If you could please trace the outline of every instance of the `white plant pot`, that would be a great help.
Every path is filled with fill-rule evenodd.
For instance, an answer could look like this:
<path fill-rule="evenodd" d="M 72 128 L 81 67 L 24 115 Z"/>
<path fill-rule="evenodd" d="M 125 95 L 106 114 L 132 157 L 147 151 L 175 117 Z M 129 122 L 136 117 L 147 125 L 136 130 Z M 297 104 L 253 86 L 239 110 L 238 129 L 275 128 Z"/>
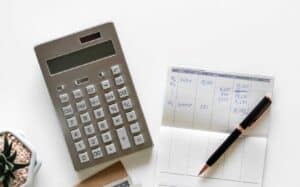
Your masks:
<path fill-rule="evenodd" d="M 22 132 L 14 130 L 9 130 L 1 131 L 0 129 L 0 134 L 9 133 L 16 137 L 16 138 L 24 144 L 24 146 L 28 148 L 29 151 L 30 149 L 31 155 L 30 165 L 28 167 L 28 171 L 27 178 L 26 182 L 21 186 L 23 187 L 31 187 L 33 182 L 33 180 L 36 174 L 40 168 L 41 166 L 41 162 L 37 160 L 37 157 L 36 152 L 32 145 L 25 137 Z"/>

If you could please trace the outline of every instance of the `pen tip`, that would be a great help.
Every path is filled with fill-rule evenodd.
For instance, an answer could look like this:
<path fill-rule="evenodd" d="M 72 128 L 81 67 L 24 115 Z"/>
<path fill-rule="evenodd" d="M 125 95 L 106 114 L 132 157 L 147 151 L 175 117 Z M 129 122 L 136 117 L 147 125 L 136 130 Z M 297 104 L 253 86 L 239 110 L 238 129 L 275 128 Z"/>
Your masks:
<path fill-rule="evenodd" d="M 265 96 L 266 97 L 270 99 L 271 101 L 272 99 L 272 94 L 270 93 L 266 93 Z"/>
<path fill-rule="evenodd" d="M 207 164 L 205 164 L 200 171 L 198 175 L 199 176 L 203 174 L 209 167 Z"/>

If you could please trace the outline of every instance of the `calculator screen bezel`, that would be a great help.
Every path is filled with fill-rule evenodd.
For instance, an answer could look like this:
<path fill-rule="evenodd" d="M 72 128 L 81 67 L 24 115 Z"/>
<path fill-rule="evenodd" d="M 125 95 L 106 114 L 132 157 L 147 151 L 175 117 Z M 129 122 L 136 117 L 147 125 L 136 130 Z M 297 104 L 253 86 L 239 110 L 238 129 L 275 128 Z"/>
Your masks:
<path fill-rule="evenodd" d="M 110 39 L 106 41 L 102 42 L 94 45 L 83 48 L 82 49 L 67 53 L 57 57 L 49 59 L 47 61 L 48 70 L 51 75 L 59 73 L 70 70 L 70 69 L 77 68 L 84 65 L 95 62 L 102 59 L 111 57 L 112 56 L 116 54 L 113 43 Z"/>
<path fill-rule="evenodd" d="M 124 58 L 123 54 L 113 23 L 105 23 L 101 27 L 97 26 L 83 31 L 74 33 L 64 37 L 41 44 L 35 47 L 35 50 L 43 73 L 47 78 L 51 79 L 58 76 L 58 77 L 67 72 L 72 72 L 77 73 L 81 68 L 85 69 L 95 62 L 99 62 L 100 61 L 105 63 L 109 61 L 113 61 L 117 60 L 121 62 Z M 51 73 L 47 63 L 48 60 L 60 57 L 64 55 L 69 54 L 76 51 L 79 51 L 85 48 L 92 47 L 92 46 L 106 42 L 107 41 L 112 41 L 112 43 L 115 53 L 112 55 L 97 59 L 93 61 L 55 73 Z M 82 43 L 80 39 L 85 36 L 89 35 L 97 32 L 101 33 L 100 37 L 90 41 Z"/>

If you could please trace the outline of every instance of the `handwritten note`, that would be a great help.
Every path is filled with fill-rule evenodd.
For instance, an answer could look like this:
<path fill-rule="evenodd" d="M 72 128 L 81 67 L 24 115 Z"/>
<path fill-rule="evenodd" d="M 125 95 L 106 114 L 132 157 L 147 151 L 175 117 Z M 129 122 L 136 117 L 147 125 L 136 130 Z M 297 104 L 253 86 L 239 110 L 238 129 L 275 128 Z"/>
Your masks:
<path fill-rule="evenodd" d="M 197 177 L 200 168 L 209 156 L 266 93 L 272 93 L 273 81 L 272 77 L 213 72 L 193 69 L 177 67 L 171 67 L 169 70 L 164 109 L 161 131 L 161 139 L 158 156 L 158 186 L 207 186 L 211 187 L 224 186 L 245 186 L 257 187 L 261 186 L 263 173 L 265 153 L 266 149 L 269 124 L 269 114 L 264 118 L 257 127 L 253 128 L 232 147 L 226 153 L 213 168 L 211 173 L 201 178 Z"/>

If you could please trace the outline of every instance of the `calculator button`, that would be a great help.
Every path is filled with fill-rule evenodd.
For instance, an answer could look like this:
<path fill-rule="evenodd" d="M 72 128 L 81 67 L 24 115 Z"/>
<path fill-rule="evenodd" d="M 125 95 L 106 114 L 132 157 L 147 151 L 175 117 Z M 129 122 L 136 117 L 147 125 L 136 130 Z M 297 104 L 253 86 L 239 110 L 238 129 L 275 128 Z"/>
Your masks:
<path fill-rule="evenodd" d="M 93 147 L 99 145 L 99 144 L 98 140 L 96 136 L 94 136 L 89 138 L 88 137 L 88 142 L 90 147 Z"/>
<path fill-rule="evenodd" d="M 130 98 L 122 101 L 122 105 L 124 110 L 131 109 L 133 107 L 131 99 Z"/>
<path fill-rule="evenodd" d="M 87 152 L 86 152 L 79 154 L 79 158 L 81 163 L 84 163 L 89 161 L 90 159 Z"/>
<path fill-rule="evenodd" d="M 144 143 L 144 138 L 142 134 L 135 136 L 134 137 L 134 141 L 136 145 L 140 145 Z"/>
<path fill-rule="evenodd" d="M 77 152 L 79 152 L 87 148 L 86 147 L 86 146 L 83 140 L 79 140 L 81 141 L 75 143 L 75 147 Z"/>
<path fill-rule="evenodd" d="M 103 108 L 99 108 L 94 110 L 94 115 L 96 119 L 99 119 L 104 117 L 104 113 Z"/>
<path fill-rule="evenodd" d="M 114 144 L 115 143 L 111 143 L 111 144 L 105 146 L 106 150 L 109 155 L 115 153 L 116 152 L 116 148 Z"/>
<path fill-rule="evenodd" d="M 72 106 L 70 105 L 68 105 L 62 108 L 64 115 L 65 116 L 72 115 L 74 111 L 73 110 Z"/>
<path fill-rule="evenodd" d="M 90 104 L 92 107 L 96 107 L 100 105 L 100 101 L 99 96 L 93 96 L 95 97 L 91 97 L 90 100 L 89 98 Z"/>
<path fill-rule="evenodd" d="M 109 103 L 115 100 L 115 96 L 113 92 L 114 91 L 109 91 L 111 92 L 105 93 L 106 102 L 107 101 Z"/>
<path fill-rule="evenodd" d="M 65 85 L 58 85 L 56 88 L 56 89 L 58 92 L 62 92 L 65 88 Z"/>
<path fill-rule="evenodd" d="M 97 123 L 98 125 L 99 130 L 102 131 L 107 130 L 108 129 L 108 125 L 106 120 L 103 120 Z"/>
<path fill-rule="evenodd" d="M 136 120 L 137 118 L 135 111 L 131 111 L 131 112 L 126 113 L 126 117 L 128 122 L 130 122 Z"/>
<path fill-rule="evenodd" d="M 106 143 L 112 141 L 112 137 L 110 131 L 109 131 L 105 133 L 104 133 L 101 135 L 102 137 L 103 142 Z"/>
<path fill-rule="evenodd" d="M 118 93 L 120 98 L 124 98 L 128 96 L 128 92 L 127 87 L 123 87 L 123 88 L 118 89 Z"/>
<path fill-rule="evenodd" d="M 110 88 L 110 84 L 109 80 L 103 80 L 105 81 L 101 81 L 101 85 L 104 90 L 109 89 Z"/>
<path fill-rule="evenodd" d="M 131 147 L 130 141 L 129 141 L 127 133 L 125 127 L 121 127 L 123 128 L 120 128 L 116 130 L 117 132 L 118 137 L 120 142 L 121 147 L 123 150 L 127 149 Z"/>
<path fill-rule="evenodd" d="M 89 95 L 94 94 L 96 91 L 95 85 L 88 85 L 87 87 L 86 85 L 86 90 Z"/>
<path fill-rule="evenodd" d="M 140 132 L 140 126 L 138 122 L 137 122 L 135 123 L 134 123 L 130 125 L 130 129 L 131 133 L 134 133 L 132 134 Z"/>
<path fill-rule="evenodd" d="M 111 66 L 111 70 L 113 75 L 116 75 L 120 73 L 121 72 L 120 67 L 119 65 L 113 65 L 115 66 Z"/>
<path fill-rule="evenodd" d="M 122 75 L 115 78 L 115 84 L 118 86 L 124 84 L 124 79 Z"/>
<path fill-rule="evenodd" d="M 77 110 L 80 112 L 85 111 L 87 108 L 86 102 L 83 100 L 81 101 L 76 103 Z"/>
<path fill-rule="evenodd" d="M 122 115 L 118 115 L 114 117 L 112 117 L 112 119 L 114 126 L 118 126 L 122 124 L 123 124 L 123 120 L 121 116 Z"/>
<path fill-rule="evenodd" d="M 77 139 L 81 138 L 81 133 L 79 129 L 78 128 L 76 129 L 71 131 L 71 135 L 73 140 L 77 140 Z"/>
<path fill-rule="evenodd" d="M 71 128 L 77 126 L 78 124 L 77 120 L 75 116 L 72 117 L 66 120 L 69 128 Z"/>
<path fill-rule="evenodd" d="M 95 130 L 93 124 L 92 124 L 85 126 L 84 129 L 86 135 L 90 135 L 95 133 Z"/>
<path fill-rule="evenodd" d="M 111 114 L 114 114 L 119 112 L 119 109 L 117 103 L 110 105 L 109 106 L 109 110 Z"/>
<path fill-rule="evenodd" d="M 90 122 L 91 120 L 90 116 L 88 112 L 85 113 L 80 115 L 81 122 L 84 123 Z"/>
<path fill-rule="evenodd" d="M 65 103 L 69 101 L 69 97 L 67 93 L 63 93 L 65 94 L 61 94 L 60 93 L 59 98 L 61 102 L 61 103 Z"/>
<path fill-rule="evenodd" d="M 97 148 L 92 150 L 92 154 L 94 159 L 97 159 L 102 157 L 103 155 L 102 151 L 100 147 Z"/>
<path fill-rule="evenodd" d="M 82 96 L 82 91 L 79 89 L 77 89 L 73 91 L 74 98 L 77 99 L 82 97 L 83 95 Z"/>

